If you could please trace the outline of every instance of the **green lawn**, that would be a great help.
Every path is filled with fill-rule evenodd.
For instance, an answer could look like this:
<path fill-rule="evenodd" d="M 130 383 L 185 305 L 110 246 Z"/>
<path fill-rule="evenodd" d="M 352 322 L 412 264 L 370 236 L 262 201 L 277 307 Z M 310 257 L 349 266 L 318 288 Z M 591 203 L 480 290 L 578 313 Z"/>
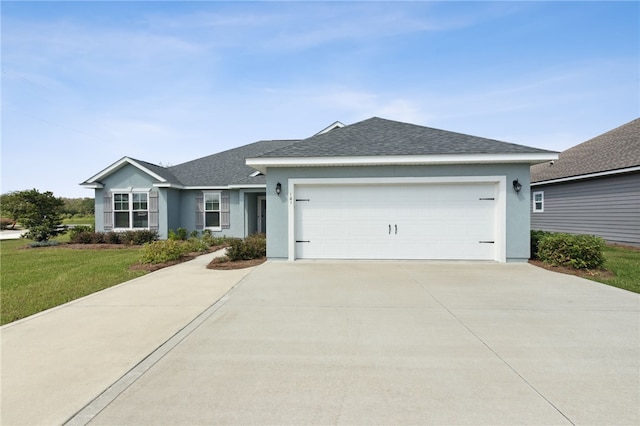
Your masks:
<path fill-rule="evenodd" d="M 640 250 L 636 250 L 614 246 L 606 246 L 604 251 L 606 259 L 604 267 L 616 275 L 611 279 L 591 278 L 595 281 L 601 282 L 609 285 L 628 290 L 636 293 L 640 293 Z"/>
<path fill-rule="evenodd" d="M 95 217 L 93 216 L 74 216 L 72 217 L 63 219 L 63 224 L 66 225 L 88 225 L 93 226 L 95 223 Z"/>
<path fill-rule="evenodd" d="M 123 282 L 144 274 L 140 271 L 130 271 L 129 267 L 138 261 L 140 256 L 140 248 L 108 249 L 102 250 L 79 250 L 61 247 L 47 248 L 26 248 L 29 242 L 24 240 L 0 240 L 0 324 L 5 324 Z M 640 293 L 640 250 L 635 250 L 607 245 L 605 249 L 606 260 L 605 267 L 616 275 L 611 279 L 590 278 L 597 281 L 634 292 Z M 68 240 L 68 234 L 58 239 L 62 241 Z"/>
<path fill-rule="evenodd" d="M 29 242 L 24 240 L 6 240 L 0 242 L 0 324 L 5 324 L 84 296 L 144 274 L 140 271 L 130 271 L 129 267 L 138 261 L 140 248 L 93 250 L 81 250 L 59 247 L 25 248 Z"/>

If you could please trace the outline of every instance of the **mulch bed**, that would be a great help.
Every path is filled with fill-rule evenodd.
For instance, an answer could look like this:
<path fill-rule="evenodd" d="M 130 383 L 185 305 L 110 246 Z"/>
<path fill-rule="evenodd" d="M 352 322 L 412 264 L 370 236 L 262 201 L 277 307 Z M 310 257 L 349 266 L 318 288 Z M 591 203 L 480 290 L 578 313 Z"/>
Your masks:
<path fill-rule="evenodd" d="M 226 258 L 215 258 L 207 265 L 207 269 L 222 270 L 229 270 L 242 269 L 257 266 L 263 263 L 267 260 L 265 256 L 261 258 L 247 260 L 235 261 L 231 261 Z"/>
<path fill-rule="evenodd" d="M 193 252 L 177 260 L 167 262 L 158 264 L 147 264 L 137 263 L 128 268 L 133 271 L 142 271 L 151 272 L 182 263 L 193 259 L 201 255 L 218 251 L 228 246 L 225 245 L 211 247 L 205 252 Z M 230 270 L 241 269 L 256 266 L 265 262 L 267 257 L 252 260 L 236 261 L 230 261 L 223 257 L 221 258 L 216 258 L 206 266 L 208 269 L 221 270 Z M 142 247 L 137 245 L 115 244 L 81 244 L 61 243 L 53 246 L 36 247 L 45 249 L 66 248 L 80 250 L 95 250 L 124 249 Z M 27 245 L 21 249 L 33 249 Z"/>
<path fill-rule="evenodd" d="M 610 279 L 616 276 L 610 271 L 603 269 L 596 270 L 576 269 L 571 267 L 557 266 L 553 266 L 545 264 L 539 260 L 529 260 L 528 262 L 533 265 L 542 268 L 555 272 L 577 276 L 583 278 L 595 278 Z"/>

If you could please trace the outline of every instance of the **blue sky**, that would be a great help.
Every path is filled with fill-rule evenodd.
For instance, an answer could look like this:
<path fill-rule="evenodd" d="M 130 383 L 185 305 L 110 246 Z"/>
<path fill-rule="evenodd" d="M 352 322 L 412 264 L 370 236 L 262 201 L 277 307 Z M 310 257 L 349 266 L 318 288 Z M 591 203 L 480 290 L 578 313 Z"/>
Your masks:
<path fill-rule="evenodd" d="M 2 93 L 1 192 L 35 188 L 66 197 L 93 197 L 92 192 L 77 185 L 125 155 L 162 165 L 173 165 L 263 139 L 307 138 L 337 120 L 347 124 L 375 116 L 559 151 L 585 141 L 640 116 L 640 2 L 69 2 L 1 2 Z"/>

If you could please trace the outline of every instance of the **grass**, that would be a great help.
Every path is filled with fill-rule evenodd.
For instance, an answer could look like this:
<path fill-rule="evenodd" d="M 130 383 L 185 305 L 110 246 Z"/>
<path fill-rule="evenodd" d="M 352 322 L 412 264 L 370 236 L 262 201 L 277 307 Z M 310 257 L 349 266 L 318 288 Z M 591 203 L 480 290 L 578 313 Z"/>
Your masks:
<path fill-rule="evenodd" d="M 604 251 L 606 259 L 604 268 L 614 273 L 614 277 L 607 279 L 603 279 L 596 277 L 590 279 L 596 281 L 637 293 L 640 293 L 640 250 L 615 246 L 606 246 Z"/>
<path fill-rule="evenodd" d="M 99 250 L 80 250 L 62 247 L 34 248 L 25 248 L 29 241 L 21 240 L 0 240 L 0 324 L 5 324 L 115 285 L 144 274 L 144 271 L 132 271 L 128 268 L 138 261 L 140 248 L 107 249 Z"/>
<path fill-rule="evenodd" d="M 93 216 L 74 216 L 72 217 L 63 219 L 63 224 L 66 225 L 94 225 L 95 221 L 95 217 Z"/>

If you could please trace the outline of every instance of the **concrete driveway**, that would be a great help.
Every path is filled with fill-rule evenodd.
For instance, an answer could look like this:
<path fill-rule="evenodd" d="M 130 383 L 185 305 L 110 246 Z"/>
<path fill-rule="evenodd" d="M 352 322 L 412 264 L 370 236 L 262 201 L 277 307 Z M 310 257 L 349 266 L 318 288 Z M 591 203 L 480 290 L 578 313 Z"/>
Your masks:
<path fill-rule="evenodd" d="M 553 273 L 525 264 L 397 262 L 273 262 L 255 269 L 201 321 L 193 324 L 179 340 L 152 354 L 147 365 L 138 366 L 69 423 L 73 424 L 277 424 L 640 424 L 640 295 L 574 277 Z"/>

